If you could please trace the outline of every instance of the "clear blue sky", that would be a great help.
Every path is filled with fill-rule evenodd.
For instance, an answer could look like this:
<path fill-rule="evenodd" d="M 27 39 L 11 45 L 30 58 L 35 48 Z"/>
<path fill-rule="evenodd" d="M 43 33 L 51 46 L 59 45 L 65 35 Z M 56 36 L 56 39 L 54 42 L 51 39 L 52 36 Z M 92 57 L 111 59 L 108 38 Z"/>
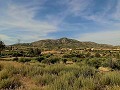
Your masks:
<path fill-rule="evenodd" d="M 109 44 L 116 45 L 120 45 L 120 0 L 0 0 L 0 39 L 4 41 L 6 44 L 10 44 L 17 43 L 17 40 L 20 39 L 21 43 L 26 42 L 32 42 L 38 40 L 50 38 L 56 39 L 57 38 L 66 37 L 76 39 L 80 41 L 93 41 L 93 42 Z"/>

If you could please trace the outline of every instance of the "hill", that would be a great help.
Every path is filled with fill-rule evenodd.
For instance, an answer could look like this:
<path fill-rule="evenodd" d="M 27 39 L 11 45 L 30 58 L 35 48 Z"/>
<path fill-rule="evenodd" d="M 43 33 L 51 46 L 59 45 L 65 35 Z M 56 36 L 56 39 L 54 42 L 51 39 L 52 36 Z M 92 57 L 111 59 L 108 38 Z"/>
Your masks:
<path fill-rule="evenodd" d="M 98 44 L 94 42 L 82 42 L 74 39 L 70 39 L 65 37 L 64 38 L 56 39 L 51 39 L 41 40 L 34 42 L 31 43 L 32 46 L 37 47 L 44 48 L 53 49 L 68 48 L 113 48 L 113 46 L 112 45 L 102 44 Z"/>
<path fill-rule="evenodd" d="M 100 44 L 93 42 L 82 42 L 74 39 L 70 39 L 65 37 L 64 38 L 56 39 L 49 39 L 41 40 L 30 43 L 25 43 L 15 44 L 11 46 L 19 47 L 20 45 L 20 47 L 23 46 L 24 48 L 27 47 L 36 47 L 49 50 L 54 49 L 69 48 L 75 49 L 76 48 L 81 48 L 79 49 L 86 48 L 97 48 L 106 49 L 119 48 L 116 46 L 117 47 L 110 45 L 104 44 Z"/>

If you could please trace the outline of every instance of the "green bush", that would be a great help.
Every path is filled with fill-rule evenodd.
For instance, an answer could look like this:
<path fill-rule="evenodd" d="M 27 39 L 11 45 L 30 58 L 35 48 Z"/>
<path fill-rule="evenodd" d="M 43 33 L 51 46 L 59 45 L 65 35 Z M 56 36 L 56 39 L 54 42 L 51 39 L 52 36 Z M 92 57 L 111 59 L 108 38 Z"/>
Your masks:
<path fill-rule="evenodd" d="M 63 55 L 63 58 L 70 58 L 74 57 L 81 58 L 85 58 L 85 54 L 81 53 L 70 53 L 72 54 L 67 54 Z"/>
<path fill-rule="evenodd" d="M 114 69 L 116 69 L 120 70 L 120 60 L 116 60 Z"/>
<path fill-rule="evenodd" d="M 105 61 L 101 64 L 105 67 L 111 67 L 109 68 L 120 70 L 120 60 L 115 60 L 109 59 Z"/>
<path fill-rule="evenodd" d="M 19 52 L 15 52 L 11 55 L 14 57 L 18 57 L 23 56 L 23 54 Z"/>
<path fill-rule="evenodd" d="M 63 55 L 63 58 L 69 58 L 74 57 L 70 54 L 67 54 Z"/>
<path fill-rule="evenodd" d="M 0 90 L 16 90 L 20 87 L 23 86 L 23 89 L 20 90 L 24 90 L 24 86 L 20 83 L 25 81 L 19 80 L 23 77 L 24 77 L 29 81 L 30 78 L 30 82 L 34 85 L 34 89 L 32 88 L 30 89 L 35 90 L 119 90 L 120 88 L 120 81 L 119 66 L 119 60 L 114 60 L 114 64 L 112 65 L 116 66 L 115 71 L 101 72 L 100 73 L 96 67 L 95 69 L 96 65 L 103 65 L 103 63 L 107 62 L 109 66 L 110 61 L 109 63 L 107 60 L 109 59 L 98 58 L 86 59 L 80 58 L 82 61 L 78 63 L 79 62 L 72 64 L 66 64 L 56 63 L 56 60 L 57 62 L 59 58 L 56 59 L 56 57 L 49 57 L 51 58 L 47 58 L 47 60 L 51 63 L 51 59 L 55 59 L 55 64 L 45 64 L 37 62 L 34 63 L 30 62 L 28 62 L 27 60 L 28 64 L 24 64 L 16 65 L 15 62 L 12 61 L 8 62 L 11 63 L 13 62 L 13 65 L 11 64 L 6 64 L 6 60 L 3 65 L 1 61 L 0 66 L 1 69 L 0 74 Z M 26 62 L 26 61 L 23 60 L 22 62 Z M 46 60 L 45 58 L 45 60 L 42 60 L 42 62 Z M 13 66 L 14 64 L 16 66 Z M 97 62 L 98 60 L 98 64 Z"/>
<path fill-rule="evenodd" d="M 63 58 L 62 61 L 64 63 L 68 62 L 67 61 L 67 59 Z"/>
<path fill-rule="evenodd" d="M 95 57 L 99 57 L 97 58 L 101 57 L 100 53 L 96 52 L 98 53 L 95 53 Z"/>
<path fill-rule="evenodd" d="M 45 59 L 43 56 L 40 56 L 35 59 L 36 60 L 40 62 Z"/>
<path fill-rule="evenodd" d="M 21 58 L 17 61 L 20 62 L 24 62 L 22 63 L 29 62 L 32 60 L 30 58 Z"/>
<path fill-rule="evenodd" d="M 50 64 L 54 64 L 60 61 L 60 59 L 58 58 L 49 58 L 42 60 L 42 63 Z"/>
<path fill-rule="evenodd" d="M 100 68 L 98 67 L 102 66 L 102 59 L 94 58 L 90 59 L 88 59 L 87 64 L 96 68 Z"/>
<path fill-rule="evenodd" d="M 13 61 L 18 61 L 18 59 L 20 58 L 17 57 L 13 58 Z"/>
<path fill-rule="evenodd" d="M 48 58 L 54 55 L 52 54 L 48 54 L 44 56 L 47 58 Z"/>
<path fill-rule="evenodd" d="M 92 56 L 91 55 L 90 51 L 89 53 L 88 51 L 86 55 L 84 56 L 88 57 Z"/>
<path fill-rule="evenodd" d="M 30 57 L 36 56 L 40 56 L 41 54 L 41 50 L 37 48 L 33 49 L 34 48 L 29 48 L 28 52 L 28 56 L 32 56 Z"/>
<path fill-rule="evenodd" d="M 45 59 L 41 61 L 41 63 L 48 64 L 50 64 L 50 60 L 49 59 Z"/>
<path fill-rule="evenodd" d="M 50 63 L 54 64 L 60 61 L 60 59 L 58 58 L 50 58 Z"/>

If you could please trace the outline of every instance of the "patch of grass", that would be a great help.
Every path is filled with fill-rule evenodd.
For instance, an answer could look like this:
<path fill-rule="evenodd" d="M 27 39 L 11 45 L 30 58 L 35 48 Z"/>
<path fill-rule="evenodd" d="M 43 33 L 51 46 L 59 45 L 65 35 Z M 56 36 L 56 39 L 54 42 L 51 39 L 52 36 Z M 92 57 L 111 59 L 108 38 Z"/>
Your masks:
<path fill-rule="evenodd" d="M 115 71 L 113 72 L 106 73 L 103 75 L 102 76 L 100 81 L 101 85 L 105 85 L 103 86 L 108 85 L 116 85 L 120 86 L 120 73 Z"/>
<path fill-rule="evenodd" d="M 73 87 L 74 85 L 74 90 L 96 90 L 95 84 L 93 78 L 85 78 L 81 76 L 81 78 L 80 76 L 77 80 L 76 79 L 74 84 Z"/>
<path fill-rule="evenodd" d="M 45 66 L 45 71 L 50 74 L 53 74 L 58 75 L 61 71 L 65 69 L 65 65 L 61 64 L 52 64 L 54 65 L 50 65 L 46 67 Z"/>
<path fill-rule="evenodd" d="M 50 65 L 37 62 L 33 63 L 29 62 L 25 63 L 11 62 L 9 61 L 8 63 L 6 62 L 1 63 L 0 65 L 2 65 L 2 68 L 0 72 L 0 89 L 13 89 L 18 90 L 15 88 L 19 88 L 23 86 L 22 90 L 28 89 L 29 90 L 28 87 L 33 90 L 113 90 L 119 90 L 120 88 L 120 76 L 119 71 L 100 72 L 94 67 L 87 65 L 84 63 L 65 64 L 50 64 Z M 23 80 L 24 79 L 26 80 Z"/>
<path fill-rule="evenodd" d="M 116 86 L 112 85 L 114 86 L 108 86 L 104 89 L 107 90 L 120 90 L 120 86 Z"/>
<path fill-rule="evenodd" d="M 3 81 L 1 80 L 6 79 L 10 77 L 12 75 L 10 74 L 9 73 L 7 70 L 2 70 L 0 73 L 0 81 Z"/>
<path fill-rule="evenodd" d="M 54 81 L 54 79 L 58 76 L 47 74 L 43 74 L 45 75 L 40 76 L 42 75 L 37 75 L 33 77 L 33 79 L 36 85 L 38 85 L 43 86 L 48 85 Z"/>
<path fill-rule="evenodd" d="M 4 65 L 0 63 L 0 72 L 2 70 L 4 66 L 2 66 Z"/>
<path fill-rule="evenodd" d="M 22 85 L 18 78 L 11 77 L 13 78 L 9 78 L 1 80 L 0 85 L 0 89 L 9 89 L 7 90 L 12 89 L 18 88 Z"/>
<path fill-rule="evenodd" d="M 82 66 L 80 69 L 80 73 L 85 77 L 89 77 L 93 76 L 96 72 L 96 69 L 94 67 L 88 66 L 84 65 L 86 66 Z"/>

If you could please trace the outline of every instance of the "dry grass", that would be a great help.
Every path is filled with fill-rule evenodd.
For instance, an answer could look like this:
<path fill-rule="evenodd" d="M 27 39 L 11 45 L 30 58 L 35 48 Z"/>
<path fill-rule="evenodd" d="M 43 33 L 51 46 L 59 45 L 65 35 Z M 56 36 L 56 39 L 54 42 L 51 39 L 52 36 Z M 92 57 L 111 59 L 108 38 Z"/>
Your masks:
<path fill-rule="evenodd" d="M 23 77 L 23 76 L 21 76 L 20 74 L 17 74 L 17 75 L 10 75 L 16 78 L 18 78 L 22 84 L 22 86 L 18 88 L 16 88 L 16 90 L 43 90 L 42 87 L 39 87 L 35 84 L 35 82 L 31 79 L 29 77 Z M 14 61 L 0 61 L 0 64 L 4 66 L 4 69 L 0 72 L 1 73 L 3 72 L 3 74 L 9 75 L 8 72 L 5 70 L 11 66 L 15 67 L 17 69 L 17 68 L 21 68 L 22 66 L 25 66 L 22 63 L 14 62 Z M 9 76 L 6 77 L 6 78 L 9 78 Z M 4 73 L 4 72 L 6 72 Z M 9 66 L 8 66 L 9 65 Z"/>
<path fill-rule="evenodd" d="M 1 68 L 0 75 L 1 79 L 0 83 L 4 84 L 3 85 L 2 87 L 6 88 L 5 85 L 8 85 L 2 81 L 12 84 L 12 80 L 16 80 L 14 85 L 18 85 L 20 83 L 22 84 L 18 87 L 14 89 L 17 90 L 120 90 L 120 78 L 119 71 L 113 71 L 109 72 L 109 68 L 100 67 L 99 70 L 104 71 L 104 72 L 108 71 L 108 73 L 104 73 L 98 72 L 97 71 L 94 67 L 89 66 L 85 64 L 80 64 L 80 65 L 75 63 L 73 64 L 53 64 L 49 65 L 36 62 L 37 63 L 22 63 L 11 61 L 0 61 Z M 10 85 L 6 86 L 9 87 L 9 86 Z"/>
<path fill-rule="evenodd" d="M 97 69 L 101 72 L 107 72 L 111 71 L 111 68 L 107 67 L 100 67 Z"/>
<path fill-rule="evenodd" d="M 57 51 L 51 50 L 53 51 L 43 51 L 42 54 L 56 54 L 61 52 Z"/>
<path fill-rule="evenodd" d="M 23 64 L 17 62 L 11 61 L 0 61 L 0 65 L 1 64 L 5 66 L 12 65 L 10 66 L 19 67 Z"/>
<path fill-rule="evenodd" d="M 21 81 L 24 87 L 24 90 L 42 90 L 42 87 L 38 87 L 33 80 L 27 77 L 20 77 L 20 81 Z"/>

